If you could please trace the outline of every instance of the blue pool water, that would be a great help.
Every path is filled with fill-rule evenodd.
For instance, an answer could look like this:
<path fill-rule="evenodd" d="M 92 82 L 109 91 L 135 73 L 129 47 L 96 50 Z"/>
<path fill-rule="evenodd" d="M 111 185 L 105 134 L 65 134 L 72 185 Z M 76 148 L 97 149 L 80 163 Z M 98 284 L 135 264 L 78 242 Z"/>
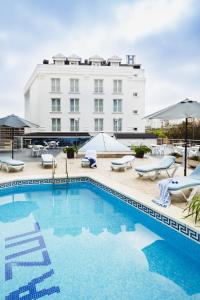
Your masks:
<path fill-rule="evenodd" d="M 200 299 L 200 245 L 187 238 L 121 201 L 116 197 L 98 188 L 90 183 L 71 183 L 67 185 L 56 185 L 24 186 L 19 190 L 3 192 L 0 196 L 0 300 L 58 299 L 65 300 L 71 299 L 96 300 L 116 300 L 171 299 L 176 300 L 193 299 Z"/>

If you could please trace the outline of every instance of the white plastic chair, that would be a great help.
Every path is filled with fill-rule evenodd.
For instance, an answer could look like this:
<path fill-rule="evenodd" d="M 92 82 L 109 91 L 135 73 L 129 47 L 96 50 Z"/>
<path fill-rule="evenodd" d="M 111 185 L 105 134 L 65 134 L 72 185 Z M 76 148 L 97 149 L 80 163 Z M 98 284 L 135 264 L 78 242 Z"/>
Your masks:
<path fill-rule="evenodd" d="M 45 141 L 44 140 L 44 145 L 47 146 L 49 146 L 47 142 Z"/>
<path fill-rule="evenodd" d="M 41 148 L 41 153 L 43 154 L 47 154 L 49 149 L 49 145 L 47 143 L 47 147 L 46 145 L 42 150 Z"/>
<path fill-rule="evenodd" d="M 31 150 L 31 155 L 34 156 L 38 156 L 36 157 L 40 156 L 40 154 L 41 152 L 39 148 L 32 147 Z"/>

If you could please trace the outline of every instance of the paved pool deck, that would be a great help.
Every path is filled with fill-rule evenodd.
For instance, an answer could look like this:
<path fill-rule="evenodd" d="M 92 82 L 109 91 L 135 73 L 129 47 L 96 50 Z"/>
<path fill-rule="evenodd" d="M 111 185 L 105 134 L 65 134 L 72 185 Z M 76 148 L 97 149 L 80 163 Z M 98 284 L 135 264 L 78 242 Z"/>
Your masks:
<path fill-rule="evenodd" d="M 80 176 L 88 176 L 130 197 L 163 214 L 191 227 L 200 233 L 200 228 L 199 224 L 195 225 L 194 220 L 191 218 L 184 219 L 183 209 L 186 207 L 186 203 L 183 198 L 179 195 L 175 197 L 172 197 L 172 202 L 169 208 L 163 208 L 153 203 L 151 200 L 159 195 L 159 190 L 157 184 L 159 180 L 166 177 L 161 175 L 158 180 L 152 181 L 148 179 L 139 178 L 134 169 L 129 169 L 124 172 L 115 171 L 111 171 L 110 163 L 113 158 L 98 158 L 97 162 L 98 166 L 96 169 L 84 168 L 81 167 L 81 158 L 67 159 L 68 173 L 69 177 Z M 6 181 L 20 179 L 45 178 L 52 178 L 52 168 L 42 168 L 40 161 L 37 157 L 36 161 L 33 160 L 25 163 L 24 171 L 20 172 L 12 172 L 8 173 L 0 169 L 0 181 L 1 183 Z M 57 165 L 55 177 L 66 177 L 66 155 L 60 151 L 56 157 Z M 134 167 L 152 163 L 154 163 L 160 159 L 152 156 L 148 156 L 142 159 L 136 159 L 134 163 Z M 176 176 L 183 176 L 183 168 L 181 165 L 176 172 Z M 192 170 L 188 168 L 188 176 Z"/>

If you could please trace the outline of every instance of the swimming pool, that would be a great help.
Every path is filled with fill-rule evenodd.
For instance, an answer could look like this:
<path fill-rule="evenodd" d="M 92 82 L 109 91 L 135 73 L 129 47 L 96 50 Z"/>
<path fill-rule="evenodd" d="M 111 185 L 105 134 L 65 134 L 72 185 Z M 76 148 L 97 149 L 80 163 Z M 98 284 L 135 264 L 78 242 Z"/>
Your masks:
<path fill-rule="evenodd" d="M 5 189 L 0 192 L 0 246 L 1 250 L 0 265 L 0 271 L 1 299 L 11 300 L 16 299 L 30 300 L 35 299 L 84 299 L 91 300 L 118 299 L 123 300 L 136 299 L 200 299 L 200 244 L 188 238 L 120 200 L 113 192 L 104 190 L 92 182 L 86 182 L 76 182 L 55 185 L 47 184 L 19 186 Z"/>

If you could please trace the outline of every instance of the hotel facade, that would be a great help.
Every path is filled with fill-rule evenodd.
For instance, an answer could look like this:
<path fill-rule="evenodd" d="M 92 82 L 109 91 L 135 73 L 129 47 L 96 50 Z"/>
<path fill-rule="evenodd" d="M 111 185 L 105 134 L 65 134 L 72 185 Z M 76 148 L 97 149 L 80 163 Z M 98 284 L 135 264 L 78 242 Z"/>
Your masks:
<path fill-rule="evenodd" d="M 25 98 L 25 118 L 41 127 L 31 131 L 50 132 L 88 132 L 92 134 L 98 132 L 102 131 L 110 133 L 121 132 L 144 132 L 145 126 L 143 118 L 145 110 L 145 82 L 144 71 L 139 64 L 134 64 L 134 56 L 127 55 L 125 64 L 120 57 L 114 56 L 106 60 L 97 55 L 93 56 L 88 59 L 83 61 L 80 57 L 73 55 L 66 57 L 60 53 L 52 57 L 54 61 L 50 64 L 48 60 L 44 60 L 42 64 L 37 65 L 26 85 L 24 94 Z"/>

